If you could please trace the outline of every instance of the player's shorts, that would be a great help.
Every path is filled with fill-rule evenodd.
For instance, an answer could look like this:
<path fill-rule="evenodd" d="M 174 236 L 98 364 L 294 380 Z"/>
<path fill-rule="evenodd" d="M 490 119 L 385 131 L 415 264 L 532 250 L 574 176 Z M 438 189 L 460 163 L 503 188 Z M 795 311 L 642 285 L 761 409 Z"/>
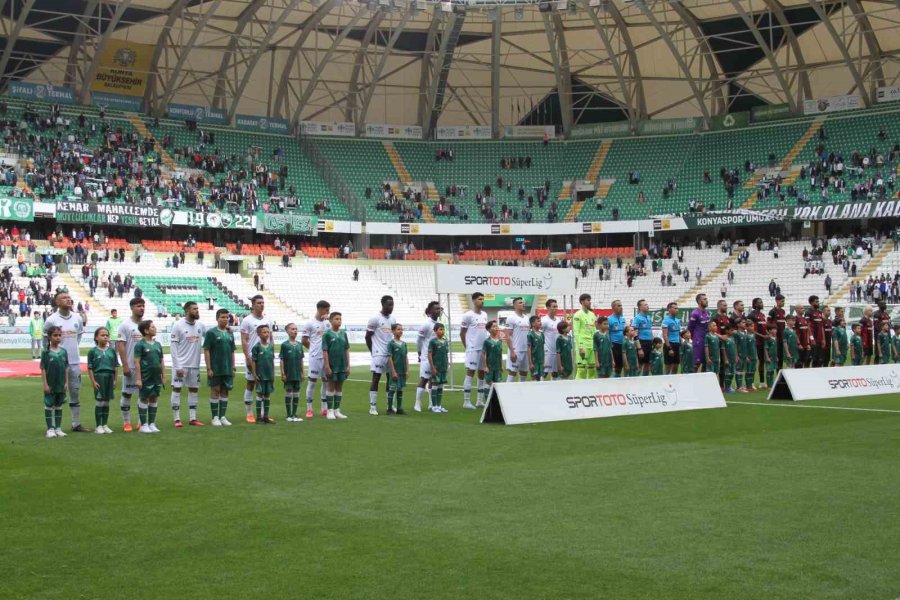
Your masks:
<path fill-rule="evenodd" d="M 324 377 L 324 357 L 314 357 L 310 356 L 308 359 L 308 377 L 311 379 L 319 379 Z"/>
<path fill-rule="evenodd" d="M 255 381 L 255 377 L 251 371 L 248 363 L 245 367 L 245 377 L 246 381 L 251 382 Z"/>
<path fill-rule="evenodd" d="M 504 381 L 503 374 L 501 369 L 495 369 L 486 371 L 485 376 L 485 383 L 490 384 L 497 383 L 501 383 Z"/>
<path fill-rule="evenodd" d="M 256 393 L 262 396 L 270 396 L 274 391 L 274 381 L 263 381 L 261 380 L 256 382 Z"/>
<path fill-rule="evenodd" d="M 479 371 L 482 369 L 482 351 L 478 350 L 467 350 L 465 354 L 465 366 L 466 370 Z"/>
<path fill-rule="evenodd" d="M 51 392 L 49 393 L 45 393 L 43 399 L 45 407 L 61 406 L 65 403 L 66 397 L 66 392 Z"/>
<path fill-rule="evenodd" d="M 665 363 L 669 365 L 676 365 L 680 364 L 680 343 L 670 343 L 669 348 L 672 352 L 671 356 L 668 351 L 665 351 Z"/>
<path fill-rule="evenodd" d="M 608 378 L 612 375 L 613 371 L 612 364 L 606 366 L 602 365 L 597 369 L 597 376 L 599 377 Z"/>
<path fill-rule="evenodd" d="M 594 370 L 596 362 L 593 347 L 589 348 L 585 348 L 585 354 L 583 358 L 582 357 L 579 349 L 576 349 L 574 353 L 576 367 L 586 367 Z M 561 365 L 559 369 L 562 369 Z"/>
<path fill-rule="evenodd" d="M 385 373 L 388 369 L 387 363 L 388 359 L 388 355 L 373 355 L 371 358 L 370 368 L 371 372 L 381 374 Z"/>
<path fill-rule="evenodd" d="M 284 382 L 284 388 L 285 392 L 299 392 L 301 387 L 301 380 L 289 380 Z"/>
<path fill-rule="evenodd" d="M 528 364 L 527 349 L 521 352 L 516 352 L 517 359 L 514 363 L 511 359 L 511 355 L 507 353 L 506 365 L 508 371 L 517 372 L 528 372 Z"/>
<path fill-rule="evenodd" d="M 447 371 L 442 372 L 438 371 L 432 375 L 431 380 L 432 385 L 443 385 L 447 383 Z"/>
<path fill-rule="evenodd" d="M 342 383 L 348 378 L 348 374 L 345 370 L 340 372 L 332 372 L 332 376 L 326 376 L 325 379 L 326 381 L 334 383 Z"/>
<path fill-rule="evenodd" d="M 223 387 L 229 391 L 233 389 L 233 376 L 229 375 L 227 376 L 218 376 L 208 377 L 208 383 L 209 387 Z"/>
<path fill-rule="evenodd" d="M 543 369 L 544 373 L 553 373 L 557 372 L 558 368 L 558 354 L 555 352 L 545 352 L 544 357 L 544 367 Z"/>
<path fill-rule="evenodd" d="M 572 374 L 572 370 L 561 365 L 558 371 L 559 378 L 564 379 L 569 379 Z"/>
<path fill-rule="evenodd" d="M 161 384 L 145 384 L 140 388 L 139 395 L 140 399 L 158 398 L 161 394 L 162 386 Z"/>
<path fill-rule="evenodd" d="M 139 390 L 136 384 L 137 376 L 136 371 L 133 367 L 131 370 L 131 376 L 125 376 L 123 373 L 122 382 L 122 390 L 123 394 L 132 395 L 136 394 Z"/>
<path fill-rule="evenodd" d="M 200 375 L 199 368 L 183 368 L 183 376 L 179 378 L 177 375 L 178 370 L 173 368 L 172 370 L 172 387 L 175 389 L 181 389 L 182 387 L 186 387 L 190 389 L 195 389 L 199 387 L 200 379 Z"/>
<path fill-rule="evenodd" d="M 96 401 L 100 402 L 113 400 L 115 395 L 114 384 L 115 375 L 112 373 L 95 373 L 94 378 L 100 388 L 93 390 L 93 394 Z"/>
<path fill-rule="evenodd" d="M 428 361 L 427 357 L 422 357 L 423 359 L 420 363 L 420 377 L 426 379 L 431 379 L 432 375 L 430 362 Z"/>
<path fill-rule="evenodd" d="M 407 381 L 405 376 L 400 376 L 396 379 L 390 378 L 388 387 L 389 391 L 401 391 L 407 385 Z"/>
<path fill-rule="evenodd" d="M 840 354 L 833 354 L 832 357 L 832 362 L 837 366 L 843 366 L 846 362 L 846 355 Z"/>
<path fill-rule="evenodd" d="M 80 363 L 75 365 L 68 365 L 67 374 L 67 379 L 69 399 L 70 404 L 76 404 L 80 402 L 80 391 L 82 384 L 82 377 L 81 366 Z"/>
<path fill-rule="evenodd" d="M 638 356 L 638 361 L 640 365 L 650 364 L 651 360 L 652 344 L 652 340 L 638 340 L 642 351 L 644 356 Z"/>

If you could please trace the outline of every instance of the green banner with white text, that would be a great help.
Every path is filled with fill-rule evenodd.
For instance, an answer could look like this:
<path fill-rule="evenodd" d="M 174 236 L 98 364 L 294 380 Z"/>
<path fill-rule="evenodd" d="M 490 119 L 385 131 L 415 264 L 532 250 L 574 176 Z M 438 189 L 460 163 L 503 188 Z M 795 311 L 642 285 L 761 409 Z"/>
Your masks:
<path fill-rule="evenodd" d="M 288 213 L 280 214 L 275 214 L 259 212 L 257 214 L 256 229 L 257 233 L 316 236 L 318 232 L 318 217 L 314 216 Z"/>
<path fill-rule="evenodd" d="M 34 214 L 33 199 L 24 197 L 18 198 L 4 197 L 0 197 L 0 220 L 4 220 L 26 222 L 34 222 Z"/>
<path fill-rule="evenodd" d="M 737 112 L 724 115 L 713 116 L 710 120 L 710 129 L 715 130 L 734 129 L 746 127 L 750 124 L 750 112 Z"/>

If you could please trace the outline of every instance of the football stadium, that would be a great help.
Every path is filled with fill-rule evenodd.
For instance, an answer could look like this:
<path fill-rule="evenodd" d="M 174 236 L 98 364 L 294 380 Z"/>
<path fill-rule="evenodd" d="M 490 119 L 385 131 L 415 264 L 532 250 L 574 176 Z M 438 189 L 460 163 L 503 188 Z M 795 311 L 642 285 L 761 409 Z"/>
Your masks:
<path fill-rule="evenodd" d="M 891 599 L 900 597 L 900 479 L 900 2 L 885 0 L 0 0 L 0 485 L 2 598 L 665 599 Z"/>

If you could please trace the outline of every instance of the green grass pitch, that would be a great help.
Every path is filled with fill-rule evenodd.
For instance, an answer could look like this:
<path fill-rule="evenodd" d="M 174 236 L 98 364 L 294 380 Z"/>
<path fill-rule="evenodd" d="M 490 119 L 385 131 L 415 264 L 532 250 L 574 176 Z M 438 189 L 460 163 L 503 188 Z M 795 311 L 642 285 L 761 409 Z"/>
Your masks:
<path fill-rule="evenodd" d="M 284 423 L 282 395 L 274 395 L 275 426 L 247 425 L 238 391 L 231 396 L 229 429 L 172 428 L 167 389 L 160 400 L 159 435 L 124 434 L 116 405 L 110 419 L 115 435 L 71 434 L 65 439 L 44 439 L 38 379 L 4 379 L 0 396 L 0 560 L 4 574 L 0 599 L 140 598 L 527 599 L 537 598 L 888 599 L 900 596 L 898 517 L 900 513 L 900 413 L 734 404 L 724 409 L 515 427 L 480 425 L 476 414 L 462 411 L 459 391 L 444 395 L 451 413 L 369 417 L 365 381 L 350 381 L 345 392 L 346 422 Z M 809 403 L 900 410 L 897 396 Z M 85 389 L 82 413 L 85 424 L 93 424 L 93 410 Z M 731 399 L 766 403 L 761 392 Z M 409 386 L 404 403 L 411 409 L 415 388 Z M 204 393 L 200 416 L 210 422 Z M 352 377 L 368 376 L 361 367 Z"/>

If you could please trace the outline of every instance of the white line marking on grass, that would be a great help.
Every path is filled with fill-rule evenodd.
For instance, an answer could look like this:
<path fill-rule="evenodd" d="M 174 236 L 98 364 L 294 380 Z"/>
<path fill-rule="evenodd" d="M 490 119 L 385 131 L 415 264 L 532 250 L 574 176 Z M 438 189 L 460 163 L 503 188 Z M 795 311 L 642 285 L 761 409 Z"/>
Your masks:
<path fill-rule="evenodd" d="M 900 414 L 900 410 L 853 407 L 826 406 L 791 403 L 779 404 L 781 403 L 752 402 L 742 401 L 727 401 L 727 404 L 733 404 L 780 407 L 807 408 L 854 411 L 869 412 L 892 413 Z"/>

